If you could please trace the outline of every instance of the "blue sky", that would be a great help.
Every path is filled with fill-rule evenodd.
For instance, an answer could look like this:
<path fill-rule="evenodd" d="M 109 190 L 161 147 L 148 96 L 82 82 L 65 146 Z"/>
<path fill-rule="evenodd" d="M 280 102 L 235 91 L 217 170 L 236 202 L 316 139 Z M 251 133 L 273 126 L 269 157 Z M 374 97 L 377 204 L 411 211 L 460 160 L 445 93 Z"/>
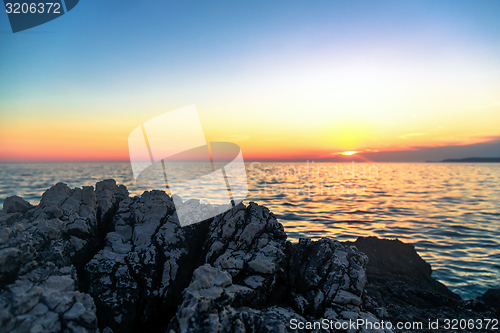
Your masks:
<path fill-rule="evenodd" d="M 321 124 L 347 120 L 344 115 L 337 117 L 330 114 L 351 113 L 354 117 L 350 123 L 373 123 L 372 135 L 382 140 L 374 148 L 398 145 L 395 141 L 376 134 L 387 131 L 381 123 L 390 118 L 409 133 L 426 133 L 457 113 L 465 118 L 475 108 L 487 107 L 483 122 L 492 122 L 500 96 L 494 92 L 500 85 L 500 2 L 496 1 L 247 1 L 101 1 L 85 0 L 67 14 L 55 20 L 24 32 L 12 34 L 5 14 L 0 15 L 0 121 L 0 131 L 8 126 L 19 134 L 31 130 L 21 124 L 22 120 L 87 122 L 124 129 L 112 134 L 124 138 L 137 124 L 168 110 L 195 103 L 212 136 L 217 139 L 223 133 L 257 140 L 247 148 L 255 154 L 261 140 L 267 139 L 278 126 L 277 135 L 286 139 L 285 130 L 324 131 Z M 301 139 L 310 144 L 320 142 L 318 150 L 361 149 L 368 147 L 368 139 L 348 144 L 326 143 L 327 139 L 310 137 L 306 132 Z M 469 136 L 495 136 L 492 129 L 477 119 Z M 333 91 L 354 75 L 357 81 L 345 83 L 366 90 L 365 96 L 353 90 L 337 94 Z M 415 114 L 428 117 L 427 128 L 414 129 L 406 122 Z M 341 101 L 347 94 L 351 100 L 367 98 L 366 105 Z M 405 90 L 399 91 L 396 80 L 406 80 Z M 0 135 L 0 141 L 18 140 L 8 134 Z M 298 120 L 309 109 L 313 109 L 311 118 Z M 245 127 L 240 124 L 247 121 L 250 115 L 256 120 Z M 274 123 L 260 130 L 255 129 L 263 122 Z M 454 127 L 454 134 L 462 131 L 459 124 Z M 447 140 L 436 138 L 435 144 L 443 144 Z M 387 87 L 379 92 L 377 82 Z M 372 119 L 376 111 L 382 120 Z M 392 133 L 395 138 L 408 133 Z M 434 141 L 414 143 L 433 145 Z"/>

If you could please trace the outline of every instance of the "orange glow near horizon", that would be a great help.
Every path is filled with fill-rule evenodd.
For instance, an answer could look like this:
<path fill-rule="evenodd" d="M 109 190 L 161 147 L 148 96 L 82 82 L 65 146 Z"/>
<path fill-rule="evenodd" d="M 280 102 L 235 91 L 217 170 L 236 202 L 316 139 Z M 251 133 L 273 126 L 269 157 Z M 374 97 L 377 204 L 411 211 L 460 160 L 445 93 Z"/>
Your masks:
<path fill-rule="evenodd" d="M 478 135 L 471 130 L 462 132 L 463 127 L 439 129 L 434 132 L 430 130 L 425 131 L 397 130 L 373 130 L 359 131 L 360 136 L 354 136 L 351 130 L 347 141 L 342 141 L 338 134 L 332 136 L 327 129 L 315 131 L 314 125 L 307 125 L 307 134 L 297 135 L 298 130 L 294 125 L 260 132 L 254 129 L 251 123 L 244 126 L 236 123 L 216 124 L 201 119 L 204 126 L 206 141 L 211 142 L 234 142 L 240 146 L 245 160 L 252 161 L 305 160 L 330 158 L 335 155 L 363 157 L 363 153 L 394 152 L 396 157 L 398 151 L 416 150 L 420 147 L 438 147 L 469 144 L 485 142 L 500 138 L 499 134 L 487 128 L 487 124 L 497 124 L 493 121 L 483 123 L 483 131 Z M 46 120 L 14 121 L 7 119 L 7 122 L 0 123 L 0 162 L 34 161 L 128 161 L 128 134 L 143 119 L 125 119 L 113 121 L 106 119 L 100 123 L 85 122 L 67 119 L 50 121 Z M 369 138 L 376 138 L 370 146 Z M 332 150 L 339 153 L 332 154 Z M 201 111 L 200 118 L 204 115 Z M 346 126 L 345 132 L 349 132 Z"/>
<path fill-rule="evenodd" d="M 422 111 L 417 113 L 400 111 L 396 109 L 371 113 L 362 111 L 346 113 L 332 111 L 335 103 L 309 110 L 305 107 L 262 105 L 241 106 L 247 102 L 243 99 L 220 107 L 206 104 L 196 105 L 207 142 L 233 142 L 240 146 L 245 160 L 254 161 L 319 160 L 339 156 L 374 157 L 373 153 L 392 152 L 415 150 L 422 148 L 457 146 L 481 143 L 500 139 L 500 103 L 491 103 L 485 106 L 463 107 L 452 113 L 453 108 L 443 106 L 442 112 L 427 105 L 422 105 Z M 34 161 L 129 161 L 128 138 L 131 131 L 142 123 L 159 115 L 185 105 L 162 105 L 145 109 L 122 106 L 121 111 L 93 109 L 86 111 L 81 107 L 74 107 L 71 112 L 42 109 L 37 115 L 9 112 L 0 113 L 0 162 Z M 402 109 L 408 103 L 401 102 Z M 241 109 L 240 114 L 234 111 Z"/>

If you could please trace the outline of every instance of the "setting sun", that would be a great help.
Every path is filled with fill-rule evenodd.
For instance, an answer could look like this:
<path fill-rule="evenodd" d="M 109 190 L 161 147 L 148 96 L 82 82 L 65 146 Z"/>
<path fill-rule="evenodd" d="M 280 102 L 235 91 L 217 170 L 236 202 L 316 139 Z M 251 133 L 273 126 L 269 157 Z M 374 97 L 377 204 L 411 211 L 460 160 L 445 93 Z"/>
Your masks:
<path fill-rule="evenodd" d="M 347 151 L 339 153 L 342 155 L 349 156 L 357 153 L 357 151 Z"/>

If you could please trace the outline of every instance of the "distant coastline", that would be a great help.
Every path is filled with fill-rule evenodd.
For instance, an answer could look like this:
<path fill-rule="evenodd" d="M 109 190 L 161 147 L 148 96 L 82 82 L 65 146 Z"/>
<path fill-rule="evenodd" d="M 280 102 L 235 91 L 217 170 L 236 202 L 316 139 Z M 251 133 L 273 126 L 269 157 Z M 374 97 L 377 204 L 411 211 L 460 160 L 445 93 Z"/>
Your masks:
<path fill-rule="evenodd" d="M 470 158 L 454 159 L 447 159 L 440 161 L 426 161 L 426 163 L 500 163 L 500 157 L 489 158 L 485 157 L 468 157 Z"/>

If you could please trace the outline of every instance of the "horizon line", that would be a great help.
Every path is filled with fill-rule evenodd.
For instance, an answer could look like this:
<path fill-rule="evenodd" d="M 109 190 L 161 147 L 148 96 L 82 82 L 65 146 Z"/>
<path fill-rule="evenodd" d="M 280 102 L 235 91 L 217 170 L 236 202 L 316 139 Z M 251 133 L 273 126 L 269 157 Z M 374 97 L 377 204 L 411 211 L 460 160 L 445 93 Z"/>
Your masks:
<path fill-rule="evenodd" d="M 336 160 L 314 159 L 251 159 L 243 161 L 246 163 L 273 162 L 289 162 L 293 163 L 297 162 L 301 162 L 336 163 L 350 163 L 354 162 L 359 163 L 416 163 L 437 162 L 441 161 L 427 161 L 423 160 L 413 161 L 391 160 L 383 161 L 375 161 L 355 160 L 351 159 L 347 160 Z M 0 163 L 4 164 L 27 163 L 130 163 L 130 160 L 14 160 L 4 161 L 0 160 Z M 185 163 L 189 162 L 194 163 L 208 163 L 205 161 L 182 160 L 184 161 L 169 161 L 169 163 Z M 145 163 L 150 163 L 150 161 L 145 161 Z"/>

